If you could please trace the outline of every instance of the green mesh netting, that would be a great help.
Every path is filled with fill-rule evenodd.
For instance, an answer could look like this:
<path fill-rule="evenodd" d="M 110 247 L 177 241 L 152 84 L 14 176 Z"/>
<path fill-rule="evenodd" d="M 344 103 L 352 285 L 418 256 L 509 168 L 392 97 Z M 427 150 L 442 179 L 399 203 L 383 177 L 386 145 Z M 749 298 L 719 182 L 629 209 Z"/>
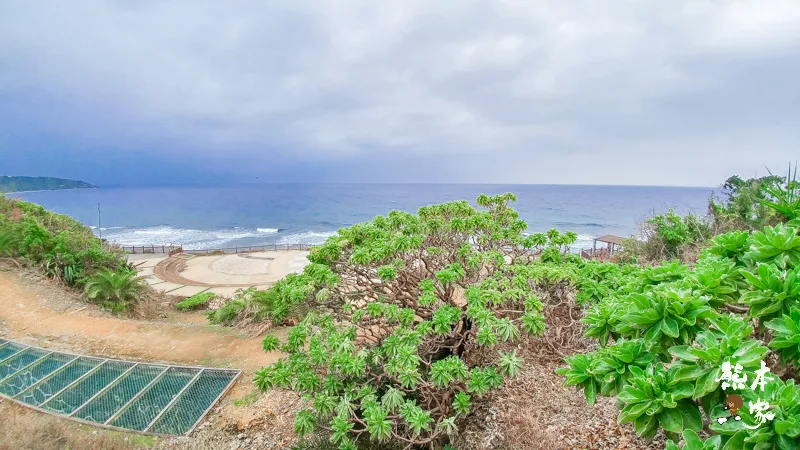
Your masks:
<path fill-rule="evenodd" d="M 222 392 L 229 383 L 235 378 L 236 374 L 230 371 L 218 371 L 206 369 L 192 385 L 188 387 L 170 409 L 163 414 L 154 424 L 149 431 L 162 434 L 184 434 L 201 418 L 204 413 L 212 404 L 216 397 L 214 393 Z"/>
<path fill-rule="evenodd" d="M 12 397 L 24 391 L 29 387 L 35 384 L 55 371 L 74 359 L 74 357 L 67 355 L 54 353 L 18 371 L 4 382 L 0 384 L 0 393 Z"/>
<path fill-rule="evenodd" d="M 74 415 L 76 417 L 98 423 L 104 423 L 109 419 L 120 409 L 131 400 L 162 372 L 168 368 L 164 366 L 138 365 L 114 386 L 96 398 L 84 407 L 77 411 Z"/>
<path fill-rule="evenodd" d="M 14 343 L 8 342 L 3 345 L 0 349 L 0 362 L 11 356 L 23 350 L 28 347 Z"/>
<path fill-rule="evenodd" d="M 0 395 L 59 414 L 120 428 L 160 434 L 184 434 L 192 430 L 214 403 L 240 374 L 238 370 L 212 369 L 137 363 L 53 352 L 0 339 Z"/>
<path fill-rule="evenodd" d="M 102 360 L 91 358 L 81 357 L 61 369 L 42 381 L 38 384 L 31 387 L 17 395 L 17 399 L 34 406 L 39 406 L 51 399 L 52 397 L 102 363 Z"/>
<path fill-rule="evenodd" d="M 35 348 L 28 348 L 19 352 L 15 355 L 6 360 L 7 361 L 0 365 L 0 382 L 10 377 L 20 370 L 30 365 L 50 353 L 44 350 Z"/>
<path fill-rule="evenodd" d="M 195 376 L 200 371 L 195 369 L 186 369 L 170 368 L 156 383 L 134 402 L 111 424 L 118 427 L 143 431 L 149 424 Z"/>
<path fill-rule="evenodd" d="M 92 374 L 80 381 L 71 388 L 56 396 L 42 405 L 45 409 L 56 412 L 68 415 L 74 412 L 83 405 L 95 395 L 108 386 L 128 369 L 133 366 L 133 363 L 126 363 L 113 361 L 109 361 L 101 365 Z"/>

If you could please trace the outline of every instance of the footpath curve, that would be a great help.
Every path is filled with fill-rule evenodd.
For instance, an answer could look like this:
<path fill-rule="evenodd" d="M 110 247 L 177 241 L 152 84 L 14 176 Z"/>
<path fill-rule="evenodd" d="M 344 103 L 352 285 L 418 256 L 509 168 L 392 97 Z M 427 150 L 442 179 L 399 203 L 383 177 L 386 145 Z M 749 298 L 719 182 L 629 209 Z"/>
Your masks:
<path fill-rule="evenodd" d="M 31 338 L 46 348 L 49 341 L 55 349 L 64 349 L 89 355 L 158 362 L 170 362 L 179 364 L 237 368 L 246 371 L 244 379 L 250 378 L 246 374 L 281 358 L 280 352 L 265 353 L 261 347 L 261 338 L 252 338 L 235 329 L 213 327 L 204 323 L 181 323 L 131 320 L 98 313 L 89 313 L 79 304 L 71 305 L 64 311 L 55 310 L 39 298 L 41 286 L 26 286 L 21 278 L 9 272 L 0 272 L 0 336 L 29 343 Z"/>

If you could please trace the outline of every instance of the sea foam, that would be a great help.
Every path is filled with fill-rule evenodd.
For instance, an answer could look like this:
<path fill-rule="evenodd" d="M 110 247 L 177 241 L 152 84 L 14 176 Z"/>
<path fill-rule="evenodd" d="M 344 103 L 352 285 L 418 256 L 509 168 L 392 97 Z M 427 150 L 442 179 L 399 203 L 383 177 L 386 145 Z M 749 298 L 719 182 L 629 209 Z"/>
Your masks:
<path fill-rule="evenodd" d="M 324 243 L 329 237 L 336 235 L 336 232 L 331 231 L 329 232 L 316 232 L 308 231 L 306 232 L 288 234 L 280 237 L 280 239 L 276 242 L 279 244 L 291 244 L 300 243 L 310 245 L 315 245 Z"/>
<path fill-rule="evenodd" d="M 306 232 L 292 233 L 283 235 L 279 228 L 222 228 L 211 230 L 203 230 L 188 228 L 178 228 L 170 226 L 156 226 L 143 228 L 121 227 L 114 227 L 103 233 L 103 237 L 122 246 L 166 246 L 171 245 L 182 246 L 187 249 L 201 250 L 274 244 L 304 244 L 309 245 L 323 243 L 327 237 L 332 236 L 336 232 Z"/>

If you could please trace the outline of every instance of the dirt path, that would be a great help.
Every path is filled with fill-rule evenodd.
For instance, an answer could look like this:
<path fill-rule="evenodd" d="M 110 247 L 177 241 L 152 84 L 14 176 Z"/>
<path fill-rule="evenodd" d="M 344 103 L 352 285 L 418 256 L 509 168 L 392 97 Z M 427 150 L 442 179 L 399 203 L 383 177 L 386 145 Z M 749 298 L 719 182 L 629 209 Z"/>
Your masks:
<path fill-rule="evenodd" d="M 76 294 L 46 279 L 34 280 L 0 269 L 0 337 L 52 349 L 90 355 L 144 361 L 243 369 L 244 373 L 230 392 L 212 412 L 213 418 L 205 421 L 189 440 L 185 438 L 152 439 L 157 448 L 189 450 L 212 448 L 268 448 L 287 447 L 296 440 L 292 431 L 293 412 L 300 407 L 299 396 L 277 390 L 253 397 L 255 389 L 251 381 L 254 371 L 282 357 L 278 352 L 265 353 L 261 347 L 262 337 L 251 338 L 234 329 L 210 326 L 201 314 L 175 313 L 165 320 L 155 321 L 128 320 L 111 315 L 81 301 Z M 97 430 L 57 417 L 34 413 L 24 417 L 35 417 L 44 428 L 54 428 L 53 433 L 65 442 L 72 438 L 81 441 L 84 433 L 96 434 Z M 17 421 L 6 425 L 21 431 L 10 438 L 0 433 L 0 440 L 6 438 L 16 444 L 12 448 L 32 448 L 19 443 L 33 442 L 38 436 L 24 437 L 26 428 Z M 128 448 L 128 445 L 109 445 L 105 442 L 88 448 Z M 284 339 L 286 330 L 278 329 L 273 333 Z M 247 403 L 237 405 L 234 399 L 251 398 Z M 131 434 L 125 438 L 125 442 L 139 437 Z"/>
<path fill-rule="evenodd" d="M 261 348 L 261 338 L 250 338 L 233 329 L 213 327 L 204 323 L 190 323 L 149 322 L 123 319 L 103 314 L 93 313 L 91 306 L 80 312 L 80 303 L 64 311 L 57 311 L 41 299 L 43 286 L 28 285 L 16 275 L 0 271 L 0 336 L 50 348 L 100 356 L 139 360 L 171 362 L 180 364 L 238 368 L 246 371 L 242 378 L 249 380 L 253 371 L 280 358 L 280 352 L 265 353 Z"/>

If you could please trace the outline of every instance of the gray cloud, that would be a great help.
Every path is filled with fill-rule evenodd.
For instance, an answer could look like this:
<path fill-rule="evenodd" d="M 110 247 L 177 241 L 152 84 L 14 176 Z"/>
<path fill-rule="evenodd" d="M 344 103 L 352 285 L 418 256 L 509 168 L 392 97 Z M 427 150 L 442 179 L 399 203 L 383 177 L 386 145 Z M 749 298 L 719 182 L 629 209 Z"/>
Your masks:
<path fill-rule="evenodd" d="M 0 128 L 6 165 L 19 170 L 35 165 L 56 168 L 68 160 L 104 165 L 186 162 L 187 170 L 219 175 L 267 173 L 284 181 L 297 177 L 330 181 L 445 181 L 522 183 L 719 184 L 729 173 L 754 174 L 766 165 L 781 170 L 796 155 L 800 62 L 800 8 L 795 1 L 558 2 L 445 0 L 441 1 L 295 1 L 291 2 L 115 1 L 34 2 L 9 0 L 0 5 Z"/>

